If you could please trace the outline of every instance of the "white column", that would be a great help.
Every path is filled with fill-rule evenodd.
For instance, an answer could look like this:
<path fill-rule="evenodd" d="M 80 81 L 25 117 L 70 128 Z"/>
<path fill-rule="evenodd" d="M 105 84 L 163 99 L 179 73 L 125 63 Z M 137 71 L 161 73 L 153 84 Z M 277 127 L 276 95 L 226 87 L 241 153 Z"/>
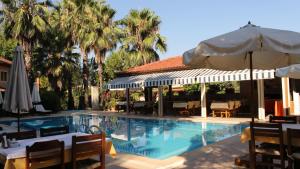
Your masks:
<path fill-rule="evenodd" d="M 257 80 L 258 97 L 258 116 L 259 120 L 265 120 L 265 112 L 264 97 L 264 82 L 261 78 L 260 80 Z"/>
<path fill-rule="evenodd" d="M 128 115 L 130 112 L 130 89 L 128 88 L 127 87 L 125 92 L 126 98 L 126 111 Z"/>
<path fill-rule="evenodd" d="M 293 115 L 300 115 L 300 102 L 299 93 L 298 93 L 295 91 L 293 91 L 293 95 L 294 109 Z"/>
<path fill-rule="evenodd" d="M 97 86 L 91 86 L 91 93 L 92 105 L 92 109 L 95 110 L 99 109 L 99 87 Z"/>
<path fill-rule="evenodd" d="M 290 92 L 289 82 L 289 78 L 287 77 L 283 77 L 281 78 L 282 88 L 282 93 L 283 109 L 284 115 L 288 115 L 289 114 L 290 106 L 290 97 L 289 90 Z"/>
<path fill-rule="evenodd" d="M 161 117 L 163 116 L 163 86 L 158 86 L 158 116 Z"/>
<path fill-rule="evenodd" d="M 206 102 L 206 88 L 205 83 L 201 83 L 201 87 L 200 85 L 201 91 L 201 117 L 207 117 L 207 113 Z"/>

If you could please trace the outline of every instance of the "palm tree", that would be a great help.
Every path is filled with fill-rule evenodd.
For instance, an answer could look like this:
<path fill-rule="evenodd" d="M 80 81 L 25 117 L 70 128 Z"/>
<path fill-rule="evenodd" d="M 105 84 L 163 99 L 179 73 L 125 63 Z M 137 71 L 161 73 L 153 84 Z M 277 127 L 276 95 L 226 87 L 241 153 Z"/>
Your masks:
<path fill-rule="evenodd" d="M 115 48 L 117 45 L 122 34 L 122 30 L 118 27 L 117 28 L 116 22 L 113 22 L 113 18 L 116 12 L 108 5 L 103 2 L 98 2 L 94 9 L 94 14 L 97 19 L 92 28 L 92 31 L 88 34 L 87 43 L 88 46 L 92 46 L 92 48 L 95 54 L 95 60 L 98 66 L 98 77 L 99 83 L 100 93 L 102 93 L 103 83 L 103 66 L 105 58 L 107 52 Z M 103 100 L 101 97 L 100 103 L 102 106 Z"/>
<path fill-rule="evenodd" d="M 62 7 L 61 16 L 62 20 L 61 24 L 64 29 L 71 32 L 71 37 L 74 43 L 79 45 L 80 50 L 82 57 L 83 69 L 82 78 L 83 76 L 84 95 L 85 105 L 88 105 L 88 81 L 89 77 L 88 60 L 88 54 L 93 48 L 91 45 L 91 40 L 94 26 L 97 22 L 97 17 L 94 12 L 98 12 L 95 9 L 98 4 L 95 0 L 62 0 Z"/>
<path fill-rule="evenodd" d="M 47 27 L 49 10 L 48 7 L 52 5 L 48 1 L 26 0 L 1 0 L 2 4 L 5 7 L 1 11 L 2 21 L 4 24 L 4 30 L 7 37 L 12 37 L 18 40 L 21 44 L 24 50 L 25 59 L 27 71 L 31 70 L 31 63 L 32 51 L 34 46 L 40 37 L 42 33 L 46 31 Z"/>
<path fill-rule="evenodd" d="M 127 16 L 123 19 L 120 22 L 124 29 L 126 36 L 122 41 L 123 45 L 122 47 L 132 55 L 132 61 L 135 61 L 137 65 L 145 64 L 154 61 L 159 60 L 159 55 L 157 51 L 161 52 L 165 52 L 167 47 L 165 39 L 159 32 L 159 26 L 161 22 L 159 17 L 153 12 L 148 9 L 144 9 L 140 11 L 136 10 L 131 10 Z"/>

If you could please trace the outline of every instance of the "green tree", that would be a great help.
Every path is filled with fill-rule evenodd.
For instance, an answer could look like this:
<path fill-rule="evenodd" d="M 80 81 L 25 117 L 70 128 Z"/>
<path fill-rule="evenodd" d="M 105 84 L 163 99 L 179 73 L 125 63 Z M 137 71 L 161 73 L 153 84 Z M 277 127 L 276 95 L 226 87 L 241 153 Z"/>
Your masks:
<path fill-rule="evenodd" d="M 131 10 L 127 16 L 124 19 L 120 20 L 120 23 L 124 29 L 125 33 L 125 38 L 122 39 L 122 46 L 125 50 L 129 52 L 131 56 L 131 61 L 137 65 L 146 64 L 154 61 L 159 60 L 159 54 L 156 52 L 165 52 L 167 49 L 166 38 L 159 33 L 159 27 L 161 22 L 159 17 L 153 12 L 148 9 L 144 9 L 140 11 L 138 10 Z"/>
<path fill-rule="evenodd" d="M 14 39 L 9 38 L 5 38 L 4 33 L 3 31 L 0 31 L 0 56 L 10 60 L 12 60 L 14 53 L 15 48 L 17 44 L 17 41 Z"/>
<path fill-rule="evenodd" d="M 27 71 L 31 70 L 31 60 L 33 47 L 35 46 L 40 37 L 42 33 L 46 31 L 48 23 L 48 17 L 49 11 L 48 7 L 51 5 L 48 1 L 26 0 L 1 0 L 3 7 L 1 11 L 2 20 L 4 28 L 5 36 L 14 38 L 18 40 L 22 46 L 24 50 L 25 59 Z"/>
<path fill-rule="evenodd" d="M 82 58 L 82 62 L 83 66 L 82 74 L 84 90 L 84 98 L 85 106 L 88 105 L 88 91 L 89 71 L 88 58 L 88 54 L 93 48 L 92 44 L 90 43 L 94 30 L 93 28 L 96 23 L 97 25 L 97 15 L 94 13 L 97 12 L 98 1 L 92 0 L 63 0 L 61 6 L 62 10 L 61 11 L 61 24 L 65 31 L 69 31 L 72 39 L 74 43 L 79 45 L 80 50 Z"/>

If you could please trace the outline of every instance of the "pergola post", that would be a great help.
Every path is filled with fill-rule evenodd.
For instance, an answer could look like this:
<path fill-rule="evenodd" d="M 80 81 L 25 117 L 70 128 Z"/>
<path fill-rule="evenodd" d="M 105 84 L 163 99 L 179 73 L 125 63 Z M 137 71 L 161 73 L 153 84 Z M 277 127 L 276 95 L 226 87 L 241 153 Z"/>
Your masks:
<path fill-rule="evenodd" d="M 200 85 L 201 91 L 201 117 L 205 117 L 206 119 L 207 115 L 206 100 L 206 87 L 205 83 L 201 83 L 201 87 Z"/>
<path fill-rule="evenodd" d="M 290 92 L 289 94 L 290 89 L 289 84 L 289 78 L 287 77 L 283 77 L 281 78 L 282 88 L 282 97 L 283 107 L 283 111 L 284 115 L 288 115 L 290 110 Z"/>
<path fill-rule="evenodd" d="M 264 80 L 262 79 L 258 80 L 257 81 L 258 101 L 258 119 L 261 120 L 265 120 L 265 108 L 264 101 L 265 103 L 264 96 Z"/>
<path fill-rule="evenodd" d="M 163 86 L 158 86 L 158 116 L 161 117 L 163 116 Z"/>
<path fill-rule="evenodd" d="M 293 92 L 293 96 L 292 94 L 294 107 L 293 115 L 300 115 L 300 101 L 299 94 L 296 90 L 296 88 L 295 79 L 292 79 L 291 84 Z"/>
<path fill-rule="evenodd" d="M 126 93 L 125 91 L 126 99 L 126 111 L 128 115 L 130 112 L 130 89 L 128 88 L 126 88 Z"/>

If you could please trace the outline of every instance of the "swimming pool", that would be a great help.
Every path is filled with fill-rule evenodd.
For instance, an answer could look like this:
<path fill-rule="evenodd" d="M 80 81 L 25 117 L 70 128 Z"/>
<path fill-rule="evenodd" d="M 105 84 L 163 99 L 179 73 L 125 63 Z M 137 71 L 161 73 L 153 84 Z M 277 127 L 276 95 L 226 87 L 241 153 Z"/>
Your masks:
<path fill-rule="evenodd" d="M 117 151 L 127 153 L 144 156 L 157 159 L 164 159 L 190 151 L 200 147 L 208 145 L 240 133 L 245 126 L 238 124 L 227 124 L 199 122 L 192 122 L 172 120 L 158 120 L 148 119 L 126 118 L 119 118 L 112 116 L 82 115 L 73 115 L 71 116 L 47 117 L 21 120 L 21 127 L 28 129 L 38 129 L 42 127 L 50 127 L 68 125 L 71 131 L 87 131 L 87 126 L 91 126 L 95 125 L 106 131 L 107 136 L 112 138 L 113 143 Z M 0 123 L 14 126 L 17 124 L 16 121 L 6 121 Z"/>

